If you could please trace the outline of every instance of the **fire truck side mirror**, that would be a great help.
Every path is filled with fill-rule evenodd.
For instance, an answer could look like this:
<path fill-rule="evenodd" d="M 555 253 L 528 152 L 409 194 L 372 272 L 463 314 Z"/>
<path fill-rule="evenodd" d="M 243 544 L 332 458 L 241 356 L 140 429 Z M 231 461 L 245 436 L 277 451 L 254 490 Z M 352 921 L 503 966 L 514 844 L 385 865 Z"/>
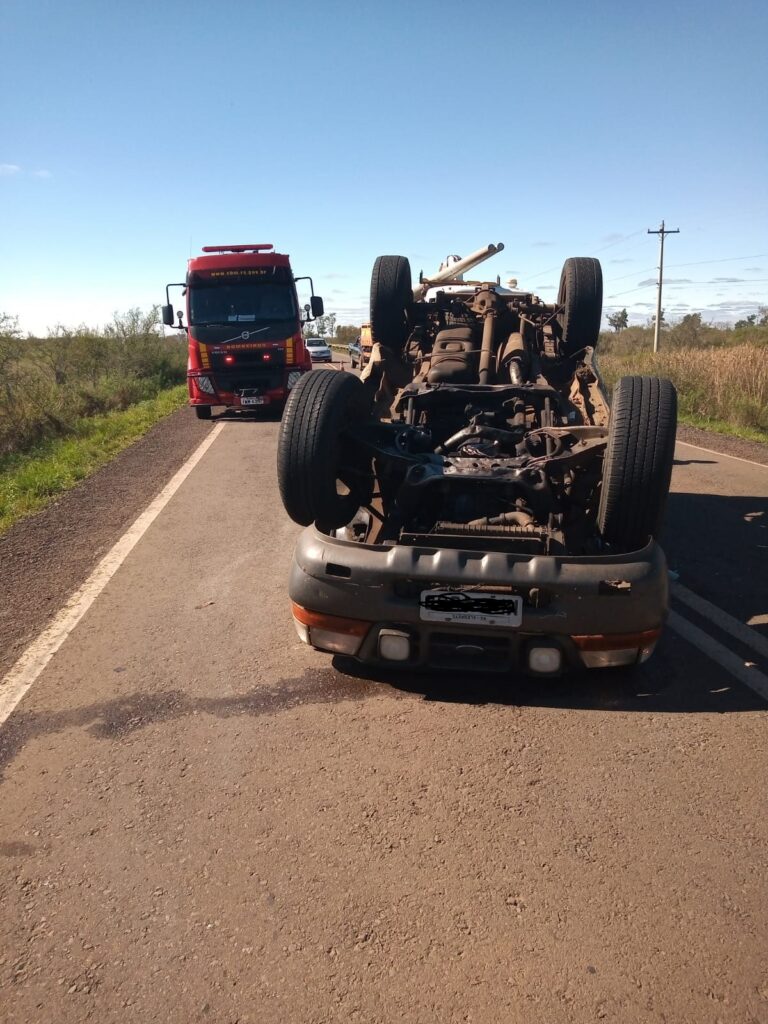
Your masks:
<path fill-rule="evenodd" d="M 172 305 L 162 305 L 162 321 L 165 326 L 174 327 L 175 323 L 174 310 Z"/>
<path fill-rule="evenodd" d="M 311 310 L 313 318 L 324 316 L 324 305 L 323 300 L 320 296 L 312 295 L 311 298 Z"/>

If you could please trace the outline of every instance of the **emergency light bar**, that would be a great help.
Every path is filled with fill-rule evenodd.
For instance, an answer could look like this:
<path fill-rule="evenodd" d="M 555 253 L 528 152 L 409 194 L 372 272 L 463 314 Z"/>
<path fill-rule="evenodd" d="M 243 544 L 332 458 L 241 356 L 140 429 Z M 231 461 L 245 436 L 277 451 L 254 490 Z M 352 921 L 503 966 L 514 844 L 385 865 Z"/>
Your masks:
<path fill-rule="evenodd" d="M 243 245 L 217 246 L 203 246 L 202 251 L 206 253 L 218 253 L 231 252 L 236 253 L 265 251 L 275 249 L 272 243 L 264 243 L 263 244 Z"/>

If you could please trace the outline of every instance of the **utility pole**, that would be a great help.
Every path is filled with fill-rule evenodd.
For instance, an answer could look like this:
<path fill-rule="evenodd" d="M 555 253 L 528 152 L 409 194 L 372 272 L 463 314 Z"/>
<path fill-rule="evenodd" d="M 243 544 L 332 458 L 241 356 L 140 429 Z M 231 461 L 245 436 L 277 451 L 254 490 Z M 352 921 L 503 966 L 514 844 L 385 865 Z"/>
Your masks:
<path fill-rule="evenodd" d="M 652 234 L 656 234 L 660 236 L 660 252 L 659 273 L 657 297 L 657 305 L 654 336 L 653 352 L 658 353 L 659 347 L 662 295 L 663 273 L 664 247 L 664 239 L 667 234 L 679 233 L 679 229 L 666 229 L 664 220 L 662 220 L 660 229 L 655 230 L 648 229 L 647 233 Z"/>

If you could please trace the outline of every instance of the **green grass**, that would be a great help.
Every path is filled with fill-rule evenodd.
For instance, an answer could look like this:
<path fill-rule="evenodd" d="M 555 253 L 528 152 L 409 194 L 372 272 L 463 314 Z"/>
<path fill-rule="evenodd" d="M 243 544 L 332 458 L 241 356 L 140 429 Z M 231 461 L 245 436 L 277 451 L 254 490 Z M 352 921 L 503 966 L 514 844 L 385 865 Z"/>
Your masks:
<path fill-rule="evenodd" d="M 680 424 L 695 427 L 712 432 L 722 434 L 760 443 L 768 444 L 768 431 L 750 427 L 737 425 L 725 421 L 679 411 L 678 420 Z"/>
<path fill-rule="evenodd" d="M 16 521 L 41 509 L 59 495 L 90 475 L 124 449 L 144 435 L 153 425 L 185 404 L 187 396 L 186 384 L 161 391 L 156 397 L 138 403 L 126 409 L 76 420 L 70 436 L 46 440 L 27 452 L 9 455 L 0 460 L 0 534 Z"/>

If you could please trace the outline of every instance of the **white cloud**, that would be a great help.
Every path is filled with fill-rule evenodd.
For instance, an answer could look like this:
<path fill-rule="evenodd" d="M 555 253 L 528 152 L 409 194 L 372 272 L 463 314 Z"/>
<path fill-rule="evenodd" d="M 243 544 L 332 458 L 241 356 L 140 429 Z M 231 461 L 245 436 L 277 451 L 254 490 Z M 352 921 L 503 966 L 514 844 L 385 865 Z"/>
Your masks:
<path fill-rule="evenodd" d="M 8 163 L 0 163 L 0 176 L 9 177 L 19 175 L 28 176 L 40 179 L 48 179 L 52 177 L 52 173 L 46 169 L 41 169 L 29 172 L 24 171 L 20 165 Z"/>

